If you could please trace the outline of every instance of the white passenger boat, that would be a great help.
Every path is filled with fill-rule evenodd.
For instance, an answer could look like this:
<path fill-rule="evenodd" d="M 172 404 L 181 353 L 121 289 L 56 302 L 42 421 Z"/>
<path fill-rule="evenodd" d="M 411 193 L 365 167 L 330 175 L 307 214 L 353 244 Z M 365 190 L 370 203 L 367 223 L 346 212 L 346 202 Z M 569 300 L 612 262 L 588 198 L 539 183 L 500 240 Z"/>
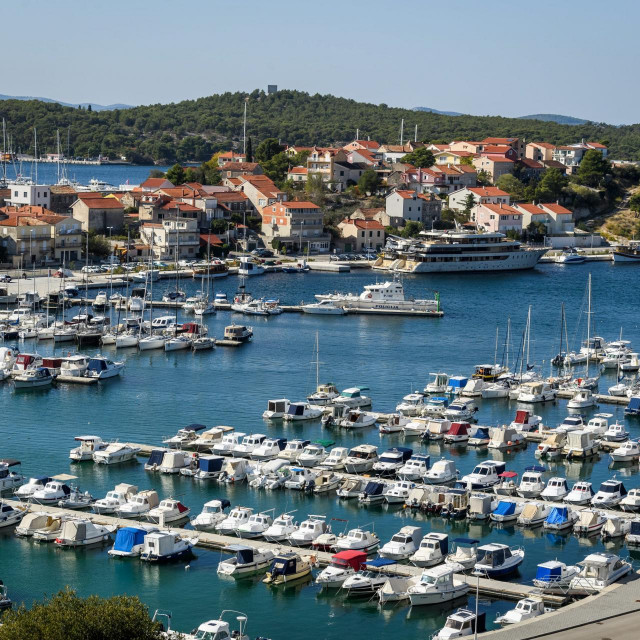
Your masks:
<path fill-rule="evenodd" d="M 579 571 L 578 566 L 571 566 L 557 560 L 552 560 L 537 565 L 536 576 L 533 581 L 534 586 L 545 591 L 550 591 L 557 589 L 566 591 L 573 577 L 577 575 Z"/>
<path fill-rule="evenodd" d="M 518 623 L 535 618 L 551 610 L 545 608 L 543 599 L 532 597 L 528 597 L 518 601 L 515 608 L 507 611 L 506 613 L 496 618 L 495 622 L 501 626 L 505 626 Z"/>
<path fill-rule="evenodd" d="M 268 542 L 281 542 L 287 540 L 298 529 L 298 525 L 293 516 L 294 511 L 284 513 L 275 518 L 269 527 L 264 531 L 263 536 Z"/>
<path fill-rule="evenodd" d="M 574 484 L 570 492 L 564 497 L 564 501 L 573 505 L 585 505 L 590 503 L 594 495 L 592 483 L 587 481 L 579 481 Z"/>
<path fill-rule="evenodd" d="M 116 510 L 118 517 L 125 518 L 138 518 L 147 514 L 152 509 L 158 506 L 159 502 L 158 493 L 154 490 L 143 490 L 129 498 L 126 503 L 118 507 Z"/>
<path fill-rule="evenodd" d="M 621 560 L 617 555 L 601 552 L 597 552 L 587 556 L 584 560 L 578 563 L 580 570 L 579 574 L 573 578 L 570 583 L 570 589 L 583 590 L 589 592 L 598 592 L 618 580 L 632 571 L 631 563 Z"/>
<path fill-rule="evenodd" d="M 312 420 L 320 418 L 322 415 L 322 410 L 313 406 L 306 402 L 295 402 L 289 404 L 287 411 L 283 416 L 283 420 L 286 422 L 293 421 Z"/>
<path fill-rule="evenodd" d="M 320 315 L 344 315 L 347 311 L 335 301 L 330 299 L 325 299 L 318 302 L 301 305 L 301 308 L 304 313 Z"/>
<path fill-rule="evenodd" d="M 141 448 L 128 444 L 115 442 L 108 444 L 103 450 L 94 451 L 93 456 L 93 462 L 100 464 L 105 464 L 109 465 L 113 464 L 117 464 L 136 459 L 137 455 Z"/>
<path fill-rule="evenodd" d="M 233 544 L 224 548 L 224 551 L 235 553 L 233 557 L 223 560 L 218 564 L 217 571 L 218 575 L 239 576 L 248 575 L 258 573 L 269 567 L 274 557 L 274 552 L 266 548 L 256 548 L 239 544 Z"/>
<path fill-rule="evenodd" d="M 145 518 L 150 522 L 163 526 L 169 523 L 187 519 L 191 510 L 178 500 L 171 498 L 166 498 L 160 502 L 158 506 L 148 511 Z"/>
<path fill-rule="evenodd" d="M 100 355 L 97 355 L 90 359 L 85 373 L 86 377 L 95 378 L 101 380 L 119 376 L 122 372 L 125 366 L 123 362 L 114 362 L 107 358 Z"/>
<path fill-rule="evenodd" d="M 447 617 L 445 626 L 436 633 L 431 640 L 453 640 L 457 638 L 472 636 L 476 633 L 481 633 L 485 631 L 486 627 L 485 620 L 486 616 L 486 612 L 479 612 L 477 615 L 473 612 L 467 609 L 459 609 Z"/>
<path fill-rule="evenodd" d="M 263 419 L 274 420 L 282 419 L 287 412 L 290 404 L 289 399 L 281 399 L 269 400 L 267 409 L 262 414 Z"/>
<path fill-rule="evenodd" d="M 92 460 L 94 452 L 104 450 L 108 445 L 108 443 L 104 442 L 101 437 L 91 435 L 76 436 L 74 440 L 80 443 L 78 446 L 70 450 L 69 458 L 74 461 L 85 461 Z"/>
<path fill-rule="evenodd" d="M 378 536 L 372 531 L 361 528 L 356 528 L 347 532 L 347 534 L 338 536 L 335 548 L 339 551 L 348 550 L 359 550 L 369 553 L 376 549 L 380 543 Z"/>
<path fill-rule="evenodd" d="M 72 519 L 63 521 L 59 537 L 55 539 L 55 545 L 62 547 L 84 547 L 103 543 L 109 540 L 116 527 L 99 525 L 89 520 L 79 520 Z"/>
<path fill-rule="evenodd" d="M 469 585 L 463 580 L 455 580 L 454 574 L 463 570 L 462 565 L 449 564 L 428 568 L 423 571 L 417 584 L 408 588 L 408 593 L 411 606 L 432 605 L 450 601 L 463 596 L 469 591 Z"/>
<path fill-rule="evenodd" d="M 418 567 L 431 567 L 443 563 L 448 553 L 448 534 L 432 532 L 423 537 L 417 550 L 409 557 L 409 561 L 414 565 Z"/>
<path fill-rule="evenodd" d="M 319 573 L 316 578 L 316 584 L 326 588 L 340 588 L 347 579 L 363 569 L 364 565 L 367 560 L 367 553 L 360 551 L 352 551 L 342 551 L 333 555 L 328 566 Z"/>
<path fill-rule="evenodd" d="M 131 499 L 134 495 L 138 493 L 138 487 L 127 483 L 121 483 L 116 486 L 114 490 L 107 492 L 105 498 L 98 499 L 93 505 L 93 512 L 100 514 L 110 514 L 114 513 Z"/>
<path fill-rule="evenodd" d="M 380 556 L 398 561 L 407 559 L 416 552 L 420 544 L 422 537 L 422 531 L 421 527 L 411 526 L 403 526 L 397 533 L 392 536 L 391 540 L 380 547 L 379 552 Z"/>

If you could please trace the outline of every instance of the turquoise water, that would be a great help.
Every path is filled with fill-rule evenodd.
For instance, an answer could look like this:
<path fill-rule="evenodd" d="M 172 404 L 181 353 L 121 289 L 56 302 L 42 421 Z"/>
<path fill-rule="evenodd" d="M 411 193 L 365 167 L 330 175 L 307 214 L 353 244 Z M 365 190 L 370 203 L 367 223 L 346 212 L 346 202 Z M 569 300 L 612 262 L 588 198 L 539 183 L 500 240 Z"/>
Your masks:
<path fill-rule="evenodd" d="M 147 474 L 139 462 L 110 468 L 68 462 L 74 436 L 84 433 L 153 444 L 190 422 L 231 425 L 239 430 L 314 439 L 324 435 L 319 423 L 263 423 L 261 415 L 269 398 L 301 399 L 315 387 L 314 344 L 317 331 L 320 341 L 321 377 L 340 386 L 369 385 L 374 410 L 389 411 L 413 388 L 423 388 L 432 370 L 467 375 L 477 363 L 493 361 L 497 324 L 502 344 L 508 317 L 512 318 L 513 358 L 531 305 L 532 332 L 530 361 L 545 367 L 558 349 L 561 301 L 566 303 L 570 339 L 574 348 L 585 332 L 584 318 L 576 331 L 589 271 L 593 274 L 594 323 L 597 333 L 611 340 L 621 332 L 639 348 L 637 268 L 595 264 L 568 267 L 545 265 L 524 273 L 405 277 L 406 293 L 424 297 L 438 288 L 446 316 L 441 319 L 366 317 L 319 317 L 289 314 L 268 318 L 233 318 L 254 326 L 254 342 L 238 349 L 220 348 L 208 353 L 118 351 L 117 358 L 127 360 L 124 377 L 89 387 L 63 386 L 40 392 L 16 393 L 10 385 L 1 385 L 0 456 L 21 458 L 25 475 L 67 473 L 79 476 L 78 485 L 100 497 L 120 481 L 178 497 L 197 514 L 205 500 L 226 495 L 233 504 L 275 509 L 276 513 L 296 509 L 299 521 L 314 512 L 349 521 L 349 526 L 372 523 L 383 542 L 411 519 L 426 532 L 436 530 L 523 546 L 527 553 L 519 579 L 530 583 L 538 562 L 558 557 L 573 563 L 603 545 L 598 541 L 483 525 L 451 524 L 394 507 L 362 507 L 330 497 L 310 497 L 287 491 L 265 493 L 240 486 L 194 483 L 187 478 Z M 306 638 L 310 622 L 320 629 L 313 637 L 334 638 L 338 634 L 358 640 L 370 637 L 372 631 L 424 637 L 440 627 L 450 609 L 395 607 L 382 611 L 373 603 L 353 602 L 319 592 L 311 583 L 284 590 L 270 590 L 257 579 L 221 580 L 214 571 L 221 554 L 199 550 L 189 572 L 183 566 L 151 567 L 137 561 L 111 561 L 104 550 L 65 551 L 0 534 L 0 574 L 15 601 L 30 602 L 69 584 L 83 595 L 96 592 L 105 595 L 124 592 L 139 595 L 150 607 L 172 610 L 176 628 L 186 631 L 227 607 L 248 612 L 250 636 Z M 342 290 L 358 291 L 376 277 L 368 271 L 345 274 L 270 274 L 248 281 L 247 290 L 292 304 L 311 300 L 314 293 Z M 598 461 L 584 464 L 559 462 L 550 466 L 550 475 L 589 479 L 596 484 L 616 473 L 628 487 L 638 486 L 638 465 L 612 470 L 605 455 Z M 515 415 L 516 403 L 503 400 L 479 401 L 478 423 L 490 425 L 507 422 Z M 380 436 L 375 429 L 356 433 L 331 432 L 337 444 L 348 446 L 364 441 L 385 447 L 402 444 L 402 436 Z M 463 474 L 488 454 L 431 444 L 423 449 L 436 459 L 442 455 L 453 458 Z M 534 460 L 532 445 L 522 452 L 492 454 L 507 461 L 507 468 L 520 472 Z M 566 400 L 535 409 L 548 425 L 556 425 L 567 415 Z M 207 320 L 211 335 L 220 336 L 232 317 L 227 311 Z M 231 296 L 239 281 L 233 277 L 215 281 L 215 288 Z M 491 620 L 510 605 L 481 601 Z M 623 419 L 623 408 L 604 405 L 601 410 Z M 180 285 L 192 293 L 202 284 L 188 280 Z M 163 281 L 154 287 L 157 298 L 172 284 Z M 634 437 L 640 436 L 639 423 L 627 421 Z M 603 377 L 602 390 L 614 382 L 614 374 Z M 39 344 L 38 351 L 50 354 L 52 345 Z M 413 438 L 406 446 L 424 448 Z M 22 350 L 36 349 L 27 343 Z"/>

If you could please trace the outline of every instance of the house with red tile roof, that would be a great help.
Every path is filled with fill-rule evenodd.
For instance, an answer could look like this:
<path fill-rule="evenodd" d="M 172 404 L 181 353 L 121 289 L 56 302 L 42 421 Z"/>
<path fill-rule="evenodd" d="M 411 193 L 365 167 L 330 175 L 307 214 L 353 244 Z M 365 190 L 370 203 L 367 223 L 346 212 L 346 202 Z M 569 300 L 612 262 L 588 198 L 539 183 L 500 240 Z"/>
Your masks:
<path fill-rule="evenodd" d="M 516 161 L 516 167 L 519 171 L 520 178 L 526 181 L 535 180 L 539 179 L 546 169 L 543 163 L 539 161 L 525 157 Z"/>
<path fill-rule="evenodd" d="M 523 227 L 522 220 L 523 216 L 522 212 L 510 205 L 504 204 L 481 203 L 472 208 L 471 213 L 471 221 L 476 223 L 478 229 L 493 233 L 497 232 L 506 234 L 507 231 L 516 231 L 521 234 Z"/>
<path fill-rule="evenodd" d="M 306 182 L 308 174 L 308 170 L 306 166 L 297 166 L 295 167 L 290 167 L 287 174 L 287 180 L 291 180 L 292 182 L 297 183 Z"/>
<path fill-rule="evenodd" d="M 152 248 L 154 258 L 161 260 L 193 259 L 198 255 L 200 248 L 200 234 L 197 220 L 193 218 L 174 218 L 163 219 L 160 223 L 146 222 L 140 226 L 140 237 L 144 244 Z"/>
<path fill-rule="evenodd" d="M 222 167 L 231 162 L 236 163 L 238 162 L 242 163 L 246 162 L 246 154 L 240 152 L 232 151 L 229 151 L 218 154 L 218 166 Z"/>
<path fill-rule="evenodd" d="M 297 145 L 288 145 L 284 152 L 288 156 L 294 156 L 299 153 L 303 151 L 310 153 L 313 151 L 314 147 L 301 146 Z"/>
<path fill-rule="evenodd" d="M 553 144 L 545 142 L 531 142 L 526 144 L 525 157 L 539 162 L 548 161 L 553 159 L 553 153 L 556 147 Z"/>
<path fill-rule="evenodd" d="M 330 247 L 331 236 L 324 231 L 323 218 L 323 211 L 314 203 L 306 201 L 289 201 L 287 202 L 274 202 L 262 208 L 262 233 L 266 245 L 270 246 L 274 239 L 279 240 L 281 244 L 287 247 L 287 251 L 294 250 L 300 251 L 306 247 L 312 252 L 328 252 Z"/>
<path fill-rule="evenodd" d="M 486 146 L 490 145 L 507 146 L 511 147 L 516 154 L 514 159 L 525 157 L 526 148 L 525 141 L 515 137 L 487 137 L 482 142 L 485 146 L 484 150 L 486 150 Z"/>
<path fill-rule="evenodd" d="M 514 160 L 500 155 L 488 154 L 490 155 L 479 155 L 473 159 L 473 165 L 477 170 L 478 172 L 485 171 L 490 177 L 492 182 L 495 184 L 501 175 L 512 173 L 515 165 Z"/>
<path fill-rule="evenodd" d="M 358 149 L 347 152 L 347 162 L 354 164 L 364 164 L 371 168 L 382 165 L 381 154 L 368 149 Z"/>
<path fill-rule="evenodd" d="M 514 208 L 522 213 L 522 226 L 524 230 L 533 222 L 545 224 L 548 236 L 560 236 L 574 233 L 575 229 L 575 225 L 572 212 L 564 207 L 556 203 L 537 203 L 529 204 L 523 203 L 514 205 Z"/>
<path fill-rule="evenodd" d="M 341 235 L 340 244 L 344 251 L 350 252 L 354 251 L 359 252 L 365 249 L 370 248 L 381 250 L 385 244 L 385 227 L 378 221 L 374 219 L 360 219 L 346 218 L 337 225 Z"/>
<path fill-rule="evenodd" d="M 261 166 L 255 162 L 228 162 L 220 169 L 220 173 L 223 178 L 236 178 L 245 175 L 261 175 L 264 173 Z"/>
<path fill-rule="evenodd" d="M 165 178 L 148 178 L 140 184 L 141 191 L 154 191 L 158 189 L 167 188 L 171 188 L 175 186 L 170 181 Z"/>
<path fill-rule="evenodd" d="M 454 211 L 461 212 L 465 211 L 468 196 L 472 195 L 476 204 L 482 203 L 501 204 L 510 204 L 510 195 L 506 192 L 496 187 L 489 186 L 487 187 L 464 187 L 449 194 L 448 201 L 448 207 Z"/>
<path fill-rule="evenodd" d="M 245 194 L 250 201 L 257 212 L 260 213 L 264 207 L 277 202 L 285 201 L 287 197 L 285 193 L 279 189 L 271 179 L 263 175 L 244 175 L 237 178 L 238 183 L 234 187 L 234 191 L 239 191 Z"/>
<path fill-rule="evenodd" d="M 469 151 L 454 151 L 447 149 L 433 151 L 436 164 L 444 164 L 457 165 L 461 164 L 463 158 L 473 158 L 475 154 Z"/>
<path fill-rule="evenodd" d="M 379 149 L 380 145 L 377 141 L 369 140 L 354 140 L 342 148 L 346 151 L 349 152 L 363 149 L 375 152 Z"/>
<path fill-rule="evenodd" d="M 409 221 L 421 222 L 427 228 L 431 228 L 434 221 L 440 219 L 443 201 L 432 193 L 422 194 L 416 191 L 401 189 L 395 189 L 386 196 L 385 203 L 386 214 L 389 216 L 392 226 L 403 226 Z"/>
<path fill-rule="evenodd" d="M 124 205 L 115 198 L 104 198 L 99 195 L 94 193 L 92 197 L 88 197 L 84 194 L 75 201 L 71 207 L 73 218 L 77 220 L 81 223 L 83 231 L 95 231 L 99 233 L 105 234 L 110 226 L 114 231 L 122 229 L 124 222 Z"/>

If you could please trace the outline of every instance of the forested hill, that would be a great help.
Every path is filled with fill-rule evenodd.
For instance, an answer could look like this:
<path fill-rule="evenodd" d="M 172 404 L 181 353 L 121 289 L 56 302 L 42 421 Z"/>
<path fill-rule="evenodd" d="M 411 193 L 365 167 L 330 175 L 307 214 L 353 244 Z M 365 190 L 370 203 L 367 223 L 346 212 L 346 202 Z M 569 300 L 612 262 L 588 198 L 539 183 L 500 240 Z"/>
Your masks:
<path fill-rule="evenodd" d="M 571 126 L 537 120 L 462 115 L 450 116 L 358 102 L 329 95 L 312 95 L 295 91 L 281 91 L 269 96 L 258 89 L 248 96 L 248 131 L 255 149 L 260 140 L 273 136 L 287 143 L 329 145 L 351 141 L 359 128 L 360 136 L 391 143 L 399 142 L 401 119 L 404 119 L 405 139 L 413 139 L 414 127 L 418 124 L 418 139 L 434 142 L 449 142 L 454 139 L 482 139 L 487 136 L 515 136 L 557 143 L 570 143 L 581 139 L 607 142 L 614 158 L 640 159 L 640 124 L 619 127 L 589 123 Z M 37 127 L 39 153 L 55 151 L 56 128 L 65 146 L 69 126 L 72 156 L 96 156 L 100 153 L 112 157 L 124 154 L 134 161 L 206 160 L 212 152 L 227 148 L 242 137 L 242 116 L 246 93 L 226 93 L 172 104 L 143 106 L 120 110 L 96 112 L 36 101 L 0 101 L 0 117 L 5 118 L 12 141 L 13 151 L 33 152 L 33 126 Z"/>

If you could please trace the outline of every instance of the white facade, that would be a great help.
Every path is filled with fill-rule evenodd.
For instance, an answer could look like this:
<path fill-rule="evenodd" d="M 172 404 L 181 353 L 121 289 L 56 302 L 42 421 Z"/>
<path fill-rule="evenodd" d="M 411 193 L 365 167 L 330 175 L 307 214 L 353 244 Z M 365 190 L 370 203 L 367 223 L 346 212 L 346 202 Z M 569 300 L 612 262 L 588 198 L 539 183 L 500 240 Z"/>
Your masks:
<path fill-rule="evenodd" d="M 27 184 L 15 183 L 10 183 L 6 186 L 11 192 L 9 197 L 6 201 L 6 205 L 17 206 L 42 206 L 46 208 L 50 208 L 51 200 L 50 185 Z"/>

